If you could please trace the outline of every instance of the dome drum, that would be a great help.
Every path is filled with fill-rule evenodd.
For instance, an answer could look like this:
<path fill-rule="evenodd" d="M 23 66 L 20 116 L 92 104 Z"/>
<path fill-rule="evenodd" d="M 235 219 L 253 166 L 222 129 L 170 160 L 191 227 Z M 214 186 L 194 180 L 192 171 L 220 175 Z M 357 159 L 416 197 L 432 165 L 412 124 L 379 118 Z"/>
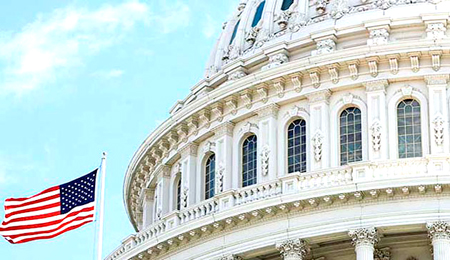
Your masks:
<path fill-rule="evenodd" d="M 449 119 L 450 41 L 447 26 L 450 15 L 450 1 L 356 1 L 243 0 L 224 29 L 211 55 L 204 80 L 197 84 L 186 99 L 178 102 L 171 111 L 171 116 L 148 137 L 137 151 L 127 170 L 124 186 L 124 199 L 128 215 L 137 233 L 129 237 L 107 259 L 164 259 L 177 260 L 268 259 L 387 260 L 431 259 L 429 244 L 437 251 L 433 259 L 443 260 L 450 254 L 449 212 L 450 178 L 450 140 Z"/>

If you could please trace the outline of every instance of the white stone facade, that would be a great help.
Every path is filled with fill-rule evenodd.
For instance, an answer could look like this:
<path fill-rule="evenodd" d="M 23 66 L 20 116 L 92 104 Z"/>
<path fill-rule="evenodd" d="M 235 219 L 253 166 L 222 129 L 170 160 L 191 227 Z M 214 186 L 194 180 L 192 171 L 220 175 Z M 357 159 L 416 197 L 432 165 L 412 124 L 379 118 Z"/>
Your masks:
<path fill-rule="evenodd" d="M 253 28 L 252 22 L 262 0 L 242 0 L 232 19 L 227 23 L 208 64 L 205 79 L 192 88 L 192 93 L 172 109 L 170 118 L 150 135 L 133 157 L 125 177 L 124 194 L 127 212 L 137 232 L 125 239 L 120 247 L 108 256 L 107 260 L 137 259 L 160 260 L 272 259 L 381 260 L 450 260 L 450 153 L 449 108 L 450 41 L 447 26 L 450 17 L 450 1 L 356 0 L 308 1 L 294 0 L 287 10 L 281 10 L 287 0 L 266 0 L 261 18 Z M 356 124 L 360 147 L 358 158 L 347 163 L 345 158 L 355 152 L 343 152 L 342 112 L 356 108 L 361 118 Z M 290 172 L 289 149 L 289 126 L 300 118 L 305 125 L 304 156 L 305 170 Z M 253 135 L 257 137 L 255 184 L 244 187 L 243 162 L 245 139 Z M 206 164 L 211 155 L 215 158 L 212 197 L 205 199 L 208 175 Z M 400 103 L 415 102 L 417 110 L 412 121 L 400 117 Z M 403 123 L 413 132 L 400 137 Z"/>

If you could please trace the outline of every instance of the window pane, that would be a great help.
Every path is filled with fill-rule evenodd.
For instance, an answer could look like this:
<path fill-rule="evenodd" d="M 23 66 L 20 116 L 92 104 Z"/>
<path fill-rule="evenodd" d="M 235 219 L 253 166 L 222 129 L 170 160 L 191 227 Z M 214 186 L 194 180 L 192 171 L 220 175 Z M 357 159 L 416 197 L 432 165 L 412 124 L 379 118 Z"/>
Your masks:
<path fill-rule="evenodd" d="M 415 100 L 411 99 L 407 99 L 400 102 L 397 108 L 398 139 L 398 144 L 399 158 L 405 158 L 422 157 L 421 125 L 420 104 Z"/>
<path fill-rule="evenodd" d="M 288 10 L 291 6 L 293 4 L 294 0 L 284 0 L 282 4 L 281 10 L 283 11 Z"/>
<path fill-rule="evenodd" d="M 234 30 L 233 29 L 233 33 L 232 36 L 230 40 L 230 44 L 232 44 L 237 34 L 238 28 L 239 28 L 240 20 L 236 23 Z"/>
<path fill-rule="evenodd" d="M 254 134 L 245 140 L 243 144 L 243 170 L 242 175 L 243 177 L 242 182 L 243 180 L 242 186 L 244 187 L 256 184 L 257 180 L 257 138 Z"/>
<path fill-rule="evenodd" d="M 261 2 L 259 6 L 258 6 L 252 23 L 252 27 L 255 27 L 259 23 L 262 18 L 263 13 L 265 4 L 265 1 Z"/>
<path fill-rule="evenodd" d="M 208 159 L 206 163 L 205 176 L 205 199 L 209 199 L 215 195 L 215 156 L 213 153 Z"/>
<path fill-rule="evenodd" d="M 177 210 L 180 210 L 181 208 L 181 177 L 180 177 L 177 183 L 177 190 L 176 199 L 177 197 L 176 206 Z"/>
<path fill-rule="evenodd" d="M 345 165 L 352 162 L 362 161 L 362 124 L 361 119 L 362 117 L 360 109 L 355 107 L 345 109 L 341 114 L 339 120 L 341 124 L 340 127 L 340 157 L 341 165 Z"/>
<path fill-rule="evenodd" d="M 288 133 L 294 132 L 292 133 L 294 134 L 288 135 L 288 167 L 289 173 L 298 172 L 306 172 L 306 122 L 300 119 L 291 123 L 288 128 Z"/>

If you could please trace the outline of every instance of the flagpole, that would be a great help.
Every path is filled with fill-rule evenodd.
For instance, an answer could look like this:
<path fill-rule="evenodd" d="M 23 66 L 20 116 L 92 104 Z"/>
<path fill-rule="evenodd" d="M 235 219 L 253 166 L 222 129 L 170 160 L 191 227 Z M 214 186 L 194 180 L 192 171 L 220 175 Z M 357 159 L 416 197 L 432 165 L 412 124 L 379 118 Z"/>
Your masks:
<path fill-rule="evenodd" d="M 104 209 L 104 199 L 105 189 L 106 167 L 106 163 L 107 153 L 103 151 L 101 165 L 100 171 L 101 169 L 101 183 L 100 181 L 101 186 L 100 199 L 99 206 L 98 219 L 97 242 L 97 260 L 102 260 L 103 232 Z"/>

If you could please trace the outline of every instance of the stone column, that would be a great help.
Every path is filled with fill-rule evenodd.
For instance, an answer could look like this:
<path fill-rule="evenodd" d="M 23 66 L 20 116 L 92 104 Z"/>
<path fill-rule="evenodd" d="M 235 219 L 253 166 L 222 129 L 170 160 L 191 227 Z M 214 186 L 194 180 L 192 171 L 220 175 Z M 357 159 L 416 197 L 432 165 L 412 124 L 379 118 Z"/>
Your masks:
<path fill-rule="evenodd" d="M 158 180 L 157 186 L 155 190 L 155 201 L 156 205 L 155 220 L 156 221 L 160 219 L 164 216 L 169 213 L 170 197 L 170 167 L 166 165 L 162 165 L 159 169 L 157 169 L 156 173 Z"/>
<path fill-rule="evenodd" d="M 284 260 L 304 260 L 310 251 L 310 247 L 308 245 L 304 240 L 298 239 L 291 239 L 293 240 L 288 240 L 281 243 L 277 245 L 277 248 L 280 252 Z"/>
<path fill-rule="evenodd" d="M 386 80 L 378 80 L 364 83 L 365 89 L 366 87 L 367 98 L 368 134 L 369 134 L 368 141 L 369 145 L 368 160 L 388 159 L 388 127 L 387 114 L 386 89 L 390 83 Z"/>
<path fill-rule="evenodd" d="M 427 228 L 429 233 L 429 236 L 432 241 L 434 256 L 434 260 L 446 260 L 450 259 L 450 223 L 441 221 L 436 222 L 427 224 Z"/>
<path fill-rule="evenodd" d="M 233 160 L 232 162 L 233 154 L 233 134 L 234 124 L 231 122 L 226 122 L 212 130 L 215 134 L 216 156 L 216 177 L 215 184 L 216 182 L 215 193 L 217 194 L 232 189 L 232 180 L 233 176 L 232 172 Z"/>
<path fill-rule="evenodd" d="M 429 92 L 429 120 L 430 132 L 431 150 L 431 154 L 449 153 L 449 148 L 450 144 L 449 140 L 448 121 L 448 104 L 446 100 L 447 98 L 447 86 L 449 79 L 449 74 L 442 74 L 440 75 L 433 75 L 425 76 L 425 80 L 427 84 Z"/>
<path fill-rule="evenodd" d="M 328 168 L 330 164 L 330 142 L 329 138 L 330 134 L 329 125 L 329 98 L 332 93 L 328 90 L 324 90 L 309 94 L 307 97 L 310 103 L 310 121 L 309 123 L 311 139 L 310 155 L 310 160 L 311 170 L 315 170 Z"/>
<path fill-rule="evenodd" d="M 195 204 L 196 203 L 198 194 L 195 193 L 197 192 L 196 185 L 196 180 L 197 176 L 196 171 L 196 167 L 198 147 L 195 143 L 188 143 L 181 151 L 181 177 L 182 181 L 181 194 L 181 208 L 185 208 Z"/>
<path fill-rule="evenodd" d="M 260 176 L 258 176 L 258 182 L 264 182 L 269 180 L 273 180 L 277 178 L 277 130 L 278 126 L 277 121 L 279 106 L 276 104 L 271 104 L 256 111 L 258 115 L 259 119 L 259 128 L 258 145 L 259 157 L 261 161 L 259 165 L 261 166 Z"/>
<path fill-rule="evenodd" d="M 356 260 L 374 260 L 375 245 L 379 240 L 376 228 L 370 227 L 372 228 L 362 228 L 350 231 L 348 235 L 352 238 L 352 242 L 355 247 L 356 254 L 357 256 Z"/>

